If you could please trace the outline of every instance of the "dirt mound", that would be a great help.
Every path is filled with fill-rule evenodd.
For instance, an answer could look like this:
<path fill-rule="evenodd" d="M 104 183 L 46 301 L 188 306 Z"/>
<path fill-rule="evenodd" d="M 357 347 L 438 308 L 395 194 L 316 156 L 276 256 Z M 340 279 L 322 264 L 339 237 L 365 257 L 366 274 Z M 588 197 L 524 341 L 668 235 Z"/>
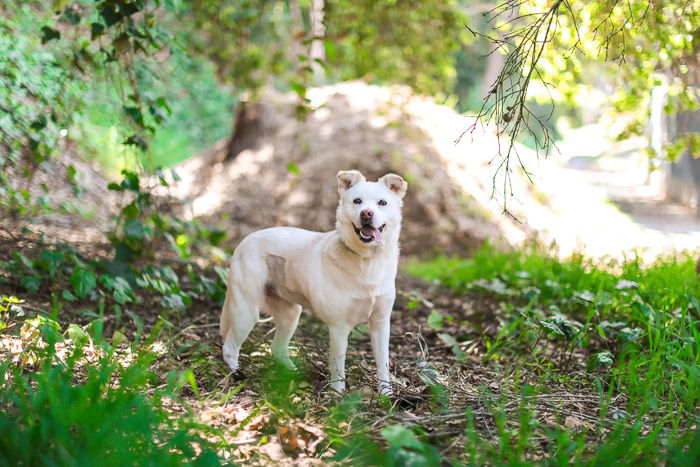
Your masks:
<path fill-rule="evenodd" d="M 400 173 L 410 184 L 405 202 L 402 248 L 405 254 L 465 253 L 487 239 L 517 243 L 526 236 L 525 229 L 501 213 L 498 203 L 489 203 L 494 169 L 489 163 L 497 144 L 491 136 L 482 133 L 478 143 L 467 137 L 458 146 L 453 142 L 472 122 L 447 108 L 424 98 L 413 96 L 408 88 L 371 86 L 360 82 L 349 82 L 310 90 L 309 96 L 313 110 L 303 121 L 295 117 L 297 102 L 294 96 L 270 92 L 256 104 L 249 106 L 239 119 L 240 124 L 232 139 L 222 141 L 176 168 L 182 180 L 174 194 L 186 201 L 186 216 L 226 221 L 234 238 L 239 239 L 254 230 L 277 225 L 287 225 L 323 231 L 333 229 L 337 196 L 335 174 L 342 169 L 357 169 L 374 180 L 388 172 Z"/>

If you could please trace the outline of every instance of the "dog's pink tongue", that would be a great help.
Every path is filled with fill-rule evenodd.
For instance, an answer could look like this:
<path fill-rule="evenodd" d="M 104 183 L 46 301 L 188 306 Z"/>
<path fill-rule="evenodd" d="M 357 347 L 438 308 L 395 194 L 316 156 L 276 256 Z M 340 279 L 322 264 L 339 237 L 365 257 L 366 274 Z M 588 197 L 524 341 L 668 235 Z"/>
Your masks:
<path fill-rule="evenodd" d="M 380 241 L 381 243 L 381 233 L 379 229 L 375 229 L 370 227 L 363 227 L 362 230 L 363 235 L 368 236 L 372 236 L 375 242 L 379 243 Z"/>

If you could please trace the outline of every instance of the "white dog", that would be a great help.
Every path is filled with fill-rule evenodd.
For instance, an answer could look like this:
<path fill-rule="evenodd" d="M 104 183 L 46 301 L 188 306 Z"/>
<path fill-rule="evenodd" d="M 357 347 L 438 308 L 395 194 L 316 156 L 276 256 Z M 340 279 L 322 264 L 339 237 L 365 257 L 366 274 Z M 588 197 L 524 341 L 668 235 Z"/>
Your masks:
<path fill-rule="evenodd" d="M 236 249 L 230 264 L 227 293 L 220 319 L 220 332 L 223 339 L 223 358 L 232 370 L 238 370 L 240 348 L 259 318 L 260 310 L 271 314 L 276 328 L 272 345 L 273 356 L 288 368 L 296 369 L 289 357 L 288 345 L 297 326 L 302 307 L 309 308 L 328 325 L 330 338 L 329 367 L 332 388 L 339 392 L 345 390 L 345 360 L 349 333 L 357 325 L 367 322 L 377 368 L 380 393 L 391 394 L 391 380 L 389 370 L 389 353 L 390 316 L 395 298 L 395 280 L 398 264 L 402 201 L 407 191 L 407 183 L 397 174 L 387 174 L 375 182 L 367 182 L 359 171 L 340 171 L 337 175 L 340 198 L 335 230 L 325 233 L 285 227 L 268 228 L 247 236 Z"/>

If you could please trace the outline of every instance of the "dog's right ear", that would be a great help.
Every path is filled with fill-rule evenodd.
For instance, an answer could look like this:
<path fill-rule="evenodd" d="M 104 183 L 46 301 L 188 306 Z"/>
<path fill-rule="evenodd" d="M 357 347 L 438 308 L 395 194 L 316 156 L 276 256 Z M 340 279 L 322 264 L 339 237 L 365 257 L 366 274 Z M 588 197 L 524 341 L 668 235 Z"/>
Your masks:
<path fill-rule="evenodd" d="M 364 176 L 360 172 L 356 170 L 349 170 L 347 171 L 339 171 L 337 175 L 338 183 L 338 191 L 342 196 L 342 193 L 358 183 L 362 182 L 366 180 Z"/>

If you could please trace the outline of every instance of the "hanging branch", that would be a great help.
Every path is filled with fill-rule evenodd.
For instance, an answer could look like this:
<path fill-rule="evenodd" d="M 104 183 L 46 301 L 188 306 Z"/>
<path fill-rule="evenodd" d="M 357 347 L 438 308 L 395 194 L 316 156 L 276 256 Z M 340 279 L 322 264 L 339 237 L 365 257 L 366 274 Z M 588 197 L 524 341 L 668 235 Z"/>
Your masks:
<path fill-rule="evenodd" d="M 523 133 L 528 134 L 534 139 L 537 156 L 543 151 L 546 157 L 555 145 L 550 131 L 545 123 L 553 116 L 554 100 L 550 92 L 551 111 L 546 115 L 537 115 L 527 100 L 528 91 L 533 78 L 542 82 L 548 92 L 551 84 L 546 81 L 538 69 L 538 64 L 546 48 L 552 45 L 555 34 L 563 27 L 572 27 L 576 40 L 562 55 L 567 60 L 575 53 L 584 54 L 580 46 L 581 38 L 576 17 L 569 0 L 557 0 L 541 12 L 523 13 L 521 8 L 528 0 L 506 0 L 484 14 L 489 16 L 488 22 L 493 25 L 490 35 L 465 26 L 474 36 L 484 38 L 493 45 L 492 53 L 505 53 L 506 59 L 500 74 L 491 85 L 474 122 L 457 138 L 458 143 L 466 133 L 473 133 L 479 125 L 495 124 L 498 149 L 491 162 L 500 156 L 500 160 L 493 178 L 492 197 L 499 187 L 503 193 L 503 212 L 512 216 L 507 207 L 508 199 L 514 195 L 511 177 L 514 169 L 519 168 L 532 183 L 531 174 L 525 166 L 518 152 L 516 141 Z M 628 0 L 626 4 L 629 12 L 616 21 L 616 8 L 622 0 L 614 0 L 605 6 L 600 23 L 591 31 L 594 40 L 600 40 L 599 56 L 604 54 L 606 60 L 624 63 L 628 22 L 634 24 L 643 20 L 646 13 L 636 21 Z M 571 26 L 562 26 L 560 19 L 565 15 L 571 22 Z M 502 186 L 497 186 L 499 174 L 503 176 Z"/>
<path fill-rule="evenodd" d="M 551 42 L 558 25 L 557 20 L 561 6 L 569 7 L 565 0 L 558 0 L 550 7 L 541 13 L 519 14 L 519 8 L 525 0 L 507 0 L 486 14 L 491 15 L 489 22 L 494 22 L 502 17 L 508 16 L 503 25 L 494 27 L 496 34 L 492 36 L 473 30 L 467 26 L 468 30 L 476 36 L 485 38 L 495 46 L 491 53 L 505 52 L 507 56 L 502 70 L 485 97 L 475 122 L 460 135 L 458 142 L 466 133 L 475 131 L 479 122 L 483 125 L 494 123 L 497 128 L 498 151 L 496 156 L 501 155 L 501 160 L 493 177 L 492 196 L 496 193 L 498 176 L 503 171 L 503 212 L 512 216 L 507 209 L 507 201 L 513 194 L 511 175 L 514 165 L 518 165 L 532 183 L 531 175 L 526 168 L 518 152 L 515 141 L 524 130 L 534 137 L 537 153 L 543 150 L 548 154 L 549 150 L 554 144 L 549 130 L 545 123 L 552 115 L 541 116 L 536 115 L 527 103 L 527 94 L 533 76 L 545 82 L 537 68 L 537 64 L 547 46 Z M 498 34 L 506 25 L 513 26 L 512 30 L 503 34 Z M 507 141 L 504 149 L 502 145 L 504 135 Z"/>

